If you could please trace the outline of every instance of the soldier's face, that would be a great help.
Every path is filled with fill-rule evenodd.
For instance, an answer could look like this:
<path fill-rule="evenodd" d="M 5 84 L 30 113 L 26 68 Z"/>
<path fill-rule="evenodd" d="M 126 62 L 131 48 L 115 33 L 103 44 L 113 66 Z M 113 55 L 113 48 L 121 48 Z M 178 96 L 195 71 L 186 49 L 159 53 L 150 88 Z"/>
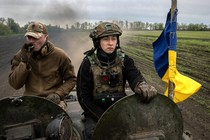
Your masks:
<path fill-rule="evenodd" d="M 105 52 L 109 54 L 113 53 L 116 47 L 117 43 L 117 36 L 115 35 L 113 36 L 107 36 L 100 39 L 100 43 L 101 49 Z"/>
<path fill-rule="evenodd" d="M 27 41 L 32 44 L 33 44 L 34 47 L 33 50 L 34 51 L 36 52 L 39 51 L 46 41 L 48 36 L 48 35 L 43 34 L 39 39 L 37 39 L 31 36 L 27 36 Z"/>

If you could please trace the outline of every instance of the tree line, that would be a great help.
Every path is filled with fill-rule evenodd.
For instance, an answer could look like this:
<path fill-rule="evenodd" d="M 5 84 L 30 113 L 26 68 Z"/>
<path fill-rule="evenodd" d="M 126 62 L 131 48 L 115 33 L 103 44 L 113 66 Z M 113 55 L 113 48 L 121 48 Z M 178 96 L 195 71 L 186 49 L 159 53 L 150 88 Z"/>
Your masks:
<path fill-rule="evenodd" d="M 111 21 L 117 24 L 124 30 L 163 30 L 164 28 L 164 24 L 162 23 L 153 23 L 138 21 L 131 22 L 127 21 Z M 1 36 L 5 35 L 16 34 L 24 33 L 25 32 L 27 27 L 30 22 L 26 24 L 22 27 L 13 19 L 11 18 L 4 19 L 6 18 L 1 17 L 0 20 L 0 34 Z M 92 29 L 97 25 L 103 21 L 98 21 L 100 22 L 76 22 L 72 24 L 65 24 L 67 25 L 63 28 L 60 27 L 60 25 L 50 25 L 52 24 L 47 25 L 47 27 L 49 32 L 59 31 L 70 30 L 74 31 L 83 30 L 83 31 Z M 210 31 L 210 25 L 202 24 L 204 23 L 196 24 L 191 23 L 189 24 L 181 23 L 177 23 L 177 30 L 184 31 Z"/>

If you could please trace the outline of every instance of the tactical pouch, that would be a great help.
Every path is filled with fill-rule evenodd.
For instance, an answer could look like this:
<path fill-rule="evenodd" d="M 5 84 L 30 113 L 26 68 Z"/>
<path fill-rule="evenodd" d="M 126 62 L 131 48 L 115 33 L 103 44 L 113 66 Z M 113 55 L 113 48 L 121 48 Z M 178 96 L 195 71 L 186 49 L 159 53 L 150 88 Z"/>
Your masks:
<path fill-rule="evenodd" d="M 94 95 L 94 101 L 97 103 L 113 103 L 125 96 L 127 95 L 124 93 L 96 93 L 98 94 Z"/>

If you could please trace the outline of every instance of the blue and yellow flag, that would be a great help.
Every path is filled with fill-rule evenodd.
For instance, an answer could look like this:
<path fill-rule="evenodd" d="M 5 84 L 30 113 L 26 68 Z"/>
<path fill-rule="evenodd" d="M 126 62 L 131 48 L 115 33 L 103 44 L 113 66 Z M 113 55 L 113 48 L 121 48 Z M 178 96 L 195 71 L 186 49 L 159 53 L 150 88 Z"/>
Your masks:
<path fill-rule="evenodd" d="M 197 92 L 201 87 L 201 86 L 202 85 L 188 77 L 182 75 L 177 71 L 176 66 L 176 46 L 177 38 L 176 34 L 177 22 L 177 8 L 172 15 L 173 16 L 171 19 L 171 9 L 168 13 L 167 18 L 165 25 L 165 28 L 157 40 L 153 43 L 154 55 L 154 62 L 155 68 L 158 74 L 165 83 L 166 81 L 166 86 L 165 95 L 168 96 L 169 81 L 173 83 L 175 87 L 174 88 L 174 92 L 173 101 L 176 103 L 183 101 L 193 94 Z"/>

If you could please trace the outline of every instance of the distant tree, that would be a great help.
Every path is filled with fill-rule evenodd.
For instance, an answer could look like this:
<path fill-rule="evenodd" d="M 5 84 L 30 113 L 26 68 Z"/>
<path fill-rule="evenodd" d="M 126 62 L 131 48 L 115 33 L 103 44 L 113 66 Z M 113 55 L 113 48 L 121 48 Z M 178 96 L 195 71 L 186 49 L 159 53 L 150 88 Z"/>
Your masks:
<path fill-rule="evenodd" d="M 149 24 L 150 23 L 146 22 L 145 27 L 146 30 L 149 30 Z"/>
<path fill-rule="evenodd" d="M 74 25 L 71 25 L 71 29 L 76 29 Z"/>
<path fill-rule="evenodd" d="M 129 28 L 127 19 L 125 22 L 125 28 L 128 29 Z"/>
<path fill-rule="evenodd" d="M 7 20 L 5 18 L 1 17 L 0 19 L 0 23 L 5 24 L 3 23 Z"/>
<path fill-rule="evenodd" d="M 149 24 L 149 29 L 151 30 L 155 29 L 152 27 L 154 27 L 152 23 Z"/>
<path fill-rule="evenodd" d="M 4 23 L 0 23 L 0 35 L 7 35 L 12 33 L 12 31 L 8 26 L 3 24 Z"/>
<path fill-rule="evenodd" d="M 76 24 L 76 29 L 80 29 L 81 24 L 78 22 L 74 23 Z"/>
<path fill-rule="evenodd" d="M 187 30 L 188 29 L 188 25 L 184 23 L 179 24 L 178 22 L 177 29 L 178 30 Z"/>
<path fill-rule="evenodd" d="M 122 29 L 131 30 L 163 30 L 164 28 L 164 24 L 162 23 L 151 23 L 139 21 L 130 22 L 126 20 L 125 21 L 121 20 L 114 20 L 111 22 L 118 24 Z M 1 32 L 0 30 L 0 35 L 15 33 L 13 34 L 20 33 L 24 33 L 29 23 L 33 22 L 32 21 L 27 23 L 27 24 L 22 27 L 18 26 L 20 25 L 13 20 L 15 19 L 9 18 L 6 20 L 5 18 L 1 17 L 0 20 L 0 26 Z M 202 23 L 200 24 L 194 24 L 192 23 L 188 24 L 180 23 L 182 24 L 177 23 L 177 30 L 182 31 L 209 31 L 210 29 L 210 25 L 206 25 Z M 99 21 L 97 22 L 82 22 L 84 23 L 76 22 L 71 26 L 67 24 L 66 25 L 66 30 L 68 30 L 69 29 L 74 31 L 81 30 L 88 30 L 92 29 L 104 21 Z M 65 30 L 58 25 L 55 26 L 50 24 L 47 26 L 49 32 L 54 32 L 61 31 Z"/>
<path fill-rule="evenodd" d="M 20 28 L 19 24 L 14 21 L 14 19 L 10 18 L 8 18 L 7 21 L 7 25 L 13 32 L 14 33 L 19 33 L 20 32 Z"/>
<path fill-rule="evenodd" d="M 206 31 L 208 28 L 208 26 L 202 23 L 199 25 L 199 30 L 204 31 Z"/>
<path fill-rule="evenodd" d="M 88 23 L 87 31 L 88 30 L 93 28 L 93 27 L 92 23 Z"/>
<path fill-rule="evenodd" d="M 124 21 L 119 21 L 118 24 L 121 28 L 125 28 Z"/>
<path fill-rule="evenodd" d="M 156 30 L 163 30 L 164 28 L 164 27 L 163 23 L 154 23 L 153 29 Z"/>
<path fill-rule="evenodd" d="M 26 24 L 21 28 L 24 30 L 25 32 L 27 28 L 29 24 L 30 23 Z"/>
<path fill-rule="evenodd" d="M 87 30 L 88 23 L 86 22 L 80 24 L 80 29 L 85 30 Z"/>

